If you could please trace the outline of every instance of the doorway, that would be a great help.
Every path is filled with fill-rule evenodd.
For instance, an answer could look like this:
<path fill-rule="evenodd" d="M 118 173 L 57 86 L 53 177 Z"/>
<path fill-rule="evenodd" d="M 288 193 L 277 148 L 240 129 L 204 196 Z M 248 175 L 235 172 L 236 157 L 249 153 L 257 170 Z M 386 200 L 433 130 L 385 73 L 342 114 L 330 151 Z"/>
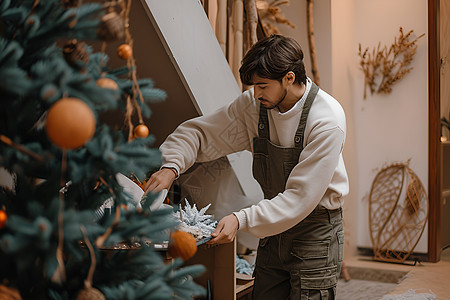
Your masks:
<path fill-rule="evenodd" d="M 442 249 L 450 245 L 450 230 L 448 224 L 444 223 L 449 219 L 450 213 L 450 197 L 445 196 L 447 188 L 446 183 L 449 168 L 447 155 L 445 151 L 445 135 L 441 125 L 441 118 L 450 119 L 450 88 L 448 83 L 450 76 L 450 65 L 449 42 L 445 37 L 450 33 L 450 3 L 445 0 L 428 0 L 428 29 L 429 34 L 428 38 L 429 56 L 429 221 L 428 244 L 428 259 L 431 263 L 439 261 Z"/>

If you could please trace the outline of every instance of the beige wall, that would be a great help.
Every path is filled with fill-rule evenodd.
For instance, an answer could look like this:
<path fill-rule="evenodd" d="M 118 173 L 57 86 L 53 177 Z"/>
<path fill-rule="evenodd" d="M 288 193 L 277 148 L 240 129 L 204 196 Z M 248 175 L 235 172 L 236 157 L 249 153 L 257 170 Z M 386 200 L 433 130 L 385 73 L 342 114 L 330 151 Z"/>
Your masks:
<path fill-rule="evenodd" d="M 369 96 L 364 101 L 363 96 L 363 78 L 361 70 L 351 75 L 353 83 L 353 115 L 355 123 L 356 155 L 358 178 L 358 229 L 357 244 L 361 246 L 371 246 L 367 225 L 368 195 L 371 184 L 378 170 L 386 164 L 394 162 L 404 162 L 411 158 L 410 167 L 418 176 L 428 191 L 428 64 L 427 35 L 418 41 L 417 53 L 412 64 L 413 70 L 394 86 L 391 94 Z M 363 0 L 354 1 L 355 43 L 347 51 L 354 50 L 356 63 L 360 63 L 356 55 L 357 43 L 361 43 L 365 47 L 375 47 L 379 41 L 383 45 L 390 45 L 398 34 L 399 26 L 403 27 L 405 31 L 414 30 L 414 38 L 423 33 L 427 34 L 427 0 L 381 0 L 377 1 Z M 414 251 L 418 252 L 427 252 L 427 229 Z"/>
<path fill-rule="evenodd" d="M 418 41 L 418 49 L 412 65 L 414 70 L 395 85 L 390 95 L 368 95 L 367 99 L 363 99 L 364 76 L 359 67 L 358 44 L 371 49 L 379 43 L 390 46 L 402 26 L 406 32 L 412 29 L 416 36 L 427 32 L 427 1 L 423 0 L 327 0 L 315 1 L 314 21 L 321 87 L 338 99 L 346 112 L 347 120 L 347 137 L 344 155 L 350 180 L 350 195 L 346 198 L 344 207 L 346 238 L 346 257 L 356 254 L 357 247 L 371 247 L 368 219 L 368 196 L 372 182 L 377 172 L 386 164 L 411 160 L 410 166 L 428 190 L 428 94 L 427 35 Z M 304 49 L 306 70 L 311 74 L 307 41 L 305 17 L 306 0 L 298 0 L 284 7 L 285 16 L 296 25 L 297 29 L 290 29 L 283 26 L 279 27 L 283 34 L 296 38 Z M 415 250 L 417 252 L 427 252 L 427 228 Z"/>
<path fill-rule="evenodd" d="M 371 49 L 378 44 L 390 46 L 399 33 L 399 26 L 403 27 L 405 32 L 414 30 L 413 38 L 423 33 L 427 34 L 427 0 L 321 0 L 314 2 L 314 25 L 321 87 L 338 99 L 346 112 L 347 120 L 347 137 L 344 155 L 350 181 L 350 193 L 346 199 L 344 207 L 346 238 L 346 257 L 357 254 L 357 247 L 371 247 L 368 217 L 368 195 L 375 175 L 384 166 L 391 163 L 411 161 L 409 166 L 418 175 L 426 190 L 428 189 L 428 94 L 427 35 L 418 41 L 417 53 L 412 64 L 413 70 L 394 86 L 391 95 L 368 95 L 367 99 L 363 99 L 364 77 L 359 67 L 358 44 Z M 286 18 L 296 25 L 295 29 L 280 24 L 279 28 L 282 34 L 293 37 L 301 44 L 305 54 L 305 63 L 308 75 L 311 75 L 309 51 L 306 28 L 306 0 L 294 0 L 288 5 L 282 6 Z M 415 250 L 415 252 L 427 252 L 427 228 Z"/>
<path fill-rule="evenodd" d="M 355 52 L 347 49 L 355 44 L 355 36 L 352 34 L 355 27 L 354 12 L 353 7 L 354 0 L 331 1 L 332 20 L 331 31 L 331 40 L 332 56 L 331 61 L 332 93 L 341 103 L 346 113 L 347 123 L 347 136 L 344 151 L 344 159 L 348 173 L 350 184 L 350 190 L 344 204 L 344 227 L 346 235 L 345 244 L 345 258 L 357 255 L 357 238 L 358 219 L 354 216 L 358 216 L 358 174 L 357 163 L 354 158 L 356 157 L 357 143 L 355 139 L 355 123 L 353 111 L 354 99 L 352 91 L 353 87 L 352 74 L 357 73 L 357 67 L 354 62 L 355 60 Z"/>

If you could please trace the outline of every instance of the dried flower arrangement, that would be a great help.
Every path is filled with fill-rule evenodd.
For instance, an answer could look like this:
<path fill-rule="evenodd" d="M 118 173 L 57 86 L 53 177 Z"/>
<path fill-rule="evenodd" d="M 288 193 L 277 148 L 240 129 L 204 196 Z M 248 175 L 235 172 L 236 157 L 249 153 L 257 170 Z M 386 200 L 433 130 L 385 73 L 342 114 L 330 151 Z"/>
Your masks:
<path fill-rule="evenodd" d="M 273 34 L 281 34 L 275 24 L 284 24 L 290 26 L 291 28 L 295 28 L 295 25 L 293 24 L 287 19 L 282 15 L 282 11 L 280 7 L 282 5 L 289 4 L 289 0 L 274 0 L 269 2 L 265 0 L 256 0 L 256 5 L 258 13 L 263 25 L 265 31 L 269 36 Z"/>
<path fill-rule="evenodd" d="M 366 97 L 366 88 L 369 88 L 371 94 L 375 93 L 380 93 L 389 94 L 392 90 L 393 85 L 413 69 L 413 67 L 409 67 L 417 50 L 417 40 L 425 35 L 423 34 L 410 42 L 409 39 L 414 31 L 412 29 L 405 35 L 401 26 L 399 30 L 400 33 L 398 38 L 395 38 L 394 42 L 388 49 L 385 45 L 382 49 L 379 42 L 377 48 L 373 48 L 372 52 L 369 52 L 369 47 L 362 51 L 361 44 L 359 44 L 359 56 L 361 57 L 360 66 L 365 75 L 364 92 L 364 100 Z"/>

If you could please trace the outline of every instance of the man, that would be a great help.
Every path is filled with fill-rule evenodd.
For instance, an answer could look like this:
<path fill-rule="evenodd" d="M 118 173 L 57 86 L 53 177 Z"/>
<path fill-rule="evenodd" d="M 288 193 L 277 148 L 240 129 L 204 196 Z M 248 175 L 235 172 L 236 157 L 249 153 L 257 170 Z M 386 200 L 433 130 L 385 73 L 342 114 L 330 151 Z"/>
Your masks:
<path fill-rule="evenodd" d="M 217 244 L 234 241 L 237 229 L 249 232 L 260 238 L 257 254 L 253 298 L 258 300 L 263 299 L 334 299 L 336 286 L 343 258 L 344 235 L 342 221 L 343 196 L 348 195 L 348 180 L 342 156 L 346 130 L 344 110 L 336 100 L 318 87 L 306 76 L 301 48 L 293 39 L 277 35 L 258 41 L 243 58 L 240 74 L 242 82 L 253 87 L 242 94 L 233 102 L 213 114 L 192 119 L 179 126 L 160 147 L 164 162 L 161 170 L 152 175 L 146 187 L 150 190 L 159 191 L 170 186 L 175 178 L 197 162 L 215 159 L 233 152 L 248 150 L 253 152 L 253 175 L 262 187 L 265 198 L 257 204 L 224 217 L 220 220 L 210 243 Z M 232 124 L 238 128 L 239 138 L 231 138 L 221 133 Z M 209 150 L 212 146 L 223 151 L 213 156 Z"/>

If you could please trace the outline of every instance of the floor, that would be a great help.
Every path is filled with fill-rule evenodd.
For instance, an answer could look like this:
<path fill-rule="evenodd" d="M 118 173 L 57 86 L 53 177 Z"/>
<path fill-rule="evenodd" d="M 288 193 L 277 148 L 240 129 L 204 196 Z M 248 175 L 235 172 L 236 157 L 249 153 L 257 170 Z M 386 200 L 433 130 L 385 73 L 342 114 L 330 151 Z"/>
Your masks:
<path fill-rule="evenodd" d="M 373 261 L 368 257 L 356 257 L 344 260 L 349 271 L 351 279 L 348 281 L 341 279 L 338 284 L 337 293 L 337 300 L 369 300 L 388 299 L 425 299 L 450 300 L 450 247 L 441 254 L 441 260 L 437 263 L 418 263 L 414 266 L 410 265 L 387 263 Z"/>

